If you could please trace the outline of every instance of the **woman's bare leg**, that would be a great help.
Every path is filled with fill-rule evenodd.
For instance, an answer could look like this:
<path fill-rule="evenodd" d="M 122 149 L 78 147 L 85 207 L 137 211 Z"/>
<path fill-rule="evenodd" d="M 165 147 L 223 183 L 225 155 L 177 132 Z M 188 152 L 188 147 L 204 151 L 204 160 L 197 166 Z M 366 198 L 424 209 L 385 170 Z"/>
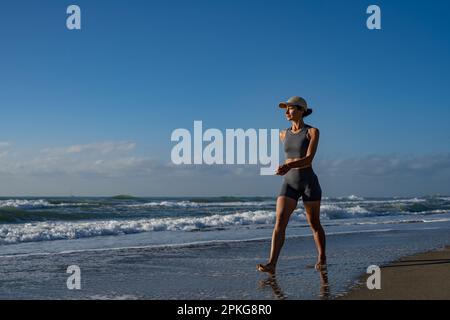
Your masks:
<path fill-rule="evenodd" d="M 315 266 L 317 269 L 321 269 L 325 266 L 326 262 L 326 238 L 324 230 L 320 222 L 320 200 L 318 201 L 304 201 L 305 210 L 307 219 L 313 233 L 314 238 L 316 246 L 318 253 L 318 260 Z"/>
<path fill-rule="evenodd" d="M 256 265 L 258 270 L 264 272 L 275 273 L 276 266 L 280 252 L 285 240 L 285 233 L 290 216 L 297 206 L 297 201 L 291 198 L 283 196 L 279 196 L 277 199 L 276 210 L 276 221 L 273 232 L 272 237 L 272 241 L 269 261 L 266 265 L 260 264 Z"/>

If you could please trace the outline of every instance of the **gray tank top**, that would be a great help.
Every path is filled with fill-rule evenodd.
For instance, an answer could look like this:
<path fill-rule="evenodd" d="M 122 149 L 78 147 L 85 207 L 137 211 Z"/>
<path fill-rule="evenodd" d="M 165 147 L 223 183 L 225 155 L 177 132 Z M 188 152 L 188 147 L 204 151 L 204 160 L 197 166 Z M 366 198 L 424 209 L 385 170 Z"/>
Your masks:
<path fill-rule="evenodd" d="M 284 149 L 286 158 L 301 158 L 306 156 L 307 150 L 310 142 L 306 136 L 308 129 L 313 127 L 309 125 L 305 124 L 300 131 L 296 133 L 292 133 L 291 128 L 287 128 L 284 140 Z"/>

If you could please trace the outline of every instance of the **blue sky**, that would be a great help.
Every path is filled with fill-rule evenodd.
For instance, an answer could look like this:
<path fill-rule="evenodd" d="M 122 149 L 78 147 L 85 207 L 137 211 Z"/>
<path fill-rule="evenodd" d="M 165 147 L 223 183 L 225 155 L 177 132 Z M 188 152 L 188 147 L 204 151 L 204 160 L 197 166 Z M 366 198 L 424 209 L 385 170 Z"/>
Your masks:
<path fill-rule="evenodd" d="M 0 128 L 0 195 L 107 195 L 119 193 L 142 195 L 276 195 L 281 183 L 280 177 L 260 177 L 258 167 L 170 167 L 171 133 L 176 128 L 192 128 L 194 120 L 202 120 L 205 128 L 285 128 L 289 126 L 276 103 L 295 95 L 304 96 L 315 111 L 305 122 L 321 130 L 319 149 L 313 166 L 320 179 L 325 196 L 394 196 L 450 193 L 450 130 L 448 122 L 450 111 L 449 13 L 450 5 L 448 1 L 217 1 L 18 1 L 2 1 L 0 13 L 0 35 L 2 42 L 0 57 L 0 105 L 2 109 L 2 124 Z M 82 12 L 82 31 L 69 31 L 66 27 L 66 7 L 71 4 L 79 5 Z M 382 15 L 382 30 L 367 30 L 365 9 L 372 4 L 380 5 Z"/>

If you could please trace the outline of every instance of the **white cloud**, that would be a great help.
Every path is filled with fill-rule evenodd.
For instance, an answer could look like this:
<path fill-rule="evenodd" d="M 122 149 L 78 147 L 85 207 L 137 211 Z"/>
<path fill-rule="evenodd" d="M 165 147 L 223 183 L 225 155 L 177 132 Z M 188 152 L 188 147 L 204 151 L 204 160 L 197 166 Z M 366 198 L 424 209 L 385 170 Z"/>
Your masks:
<path fill-rule="evenodd" d="M 11 145 L 11 143 L 9 142 L 4 142 L 0 141 L 0 150 L 3 149 L 9 148 Z"/>
<path fill-rule="evenodd" d="M 132 193 L 169 195 L 196 194 L 201 195 L 218 194 L 277 194 L 281 181 L 281 177 L 259 176 L 260 166 L 251 165 L 176 165 L 151 156 L 138 156 L 136 142 L 109 141 L 97 143 L 71 145 L 58 148 L 47 148 L 34 152 L 21 150 L 9 143 L 0 143 L 0 191 L 4 193 L 27 194 L 56 194 L 70 190 L 85 194 L 126 193 L 128 189 Z M 448 193 L 450 176 L 450 152 L 424 156 L 382 155 L 368 155 L 357 157 L 322 158 L 318 155 L 314 161 L 313 167 L 319 178 L 325 195 L 358 194 L 362 195 L 388 193 L 396 196 L 408 191 L 420 193 L 435 192 Z"/>
<path fill-rule="evenodd" d="M 5 153 L 0 147 L 0 169 L 3 174 L 20 175 L 71 174 L 94 174 L 107 176 L 120 174 L 120 173 L 136 167 L 148 159 L 133 157 L 130 153 L 137 145 L 133 142 L 120 142 L 105 142 L 80 145 L 76 145 L 60 148 L 49 148 L 43 149 L 34 154 L 30 154 L 24 151 L 18 151 Z"/>
<path fill-rule="evenodd" d="M 109 142 L 96 143 L 75 145 L 70 146 L 61 148 L 46 148 L 41 150 L 41 153 L 49 155 L 53 155 L 74 154 L 80 153 L 87 154 L 109 154 L 126 151 L 125 152 L 133 150 L 136 146 L 136 143 L 132 142 L 113 142 L 109 141 Z"/>
<path fill-rule="evenodd" d="M 219 175 L 256 176 L 259 169 L 252 165 L 239 166 L 235 165 L 227 166 L 202 165 L 198 166 L 190 165 L 176 165 L 170 162 L 166 163 L 153 157 L 141 157 L 134 154 L 136 143 L 132 142 L 108 142 L 83 144 L 57 148 L 45 148 L 34 154 L 26 154 L 22 152 L 8 153 L 2 158 L 0 152 L 0 173 L 12 175 L 53 176 L 64 175 L 88 177 L 136 177 L 151 176 L 155 178 L 174 177 L 195 177 L 209 175 Z"/>
<path fill-rule="evenodd" d="M 0 142 L 0 158 L 7 156 L 10 152 L 9 148 L 11 147 L 11 143 L 7 142 Z"/>

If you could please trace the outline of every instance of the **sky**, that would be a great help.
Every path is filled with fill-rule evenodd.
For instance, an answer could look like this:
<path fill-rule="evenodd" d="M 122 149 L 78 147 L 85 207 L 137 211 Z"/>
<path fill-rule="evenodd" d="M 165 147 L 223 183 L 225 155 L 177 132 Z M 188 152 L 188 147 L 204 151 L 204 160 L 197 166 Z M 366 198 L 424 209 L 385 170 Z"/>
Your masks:
<path fill-rule="evenodd" d="M 2 111 L 0 131 L 0 196 L 56 196 L 77 195 L 96 196 L 122 194 L 141 196 L 276 196 L 281 186 L 281 176 L 260 176 L 260 165 L 175 165 L 171 162 L 172 132 L 179 127 L 193 131 L 194 120 L 202 120 L 204 128 L 283 129 L 290 126 L 277 103 L 295 95 L 303 96 L 315 112 L 304 121 L 320 130 L 320 141 L 313 165 L 325 196 L 334 197 L 353 195 L 371 197 L 450 194 L 450 89 L 449 1 L 327 1 L 323 0 L 267 1 L 262 0 L 124 1 L 45 0 L 39 1 L 7 0 L 0 4 L 0 107 Z M 381 30 L 368 30 L 366 8 L 374 3 L 381 8 Z M 73 3 L 81 8 L 81 30 L 68 30 L 66 9 Z"/>

